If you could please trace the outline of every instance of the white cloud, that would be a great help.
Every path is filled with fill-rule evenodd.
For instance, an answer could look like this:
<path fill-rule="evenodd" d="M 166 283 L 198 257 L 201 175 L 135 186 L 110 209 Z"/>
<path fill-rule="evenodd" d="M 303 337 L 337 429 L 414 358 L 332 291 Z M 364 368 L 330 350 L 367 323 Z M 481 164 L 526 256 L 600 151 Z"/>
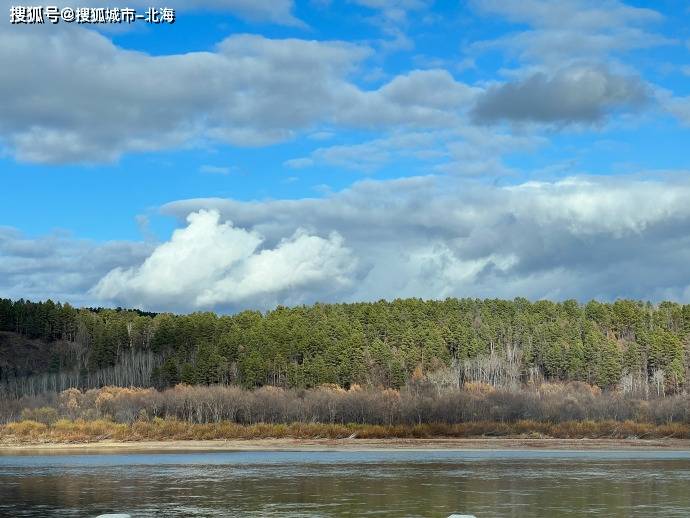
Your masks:
<path fill-rule="evenodd" d="M 515 29 L 492 40 L 474 42 L 469 46 L 471 58 L 485 51 L 499 49 L 509 58 L 520 61 L 520 67 L 501 71 L 510 81 L 491 86 L 479 100 L 474 113 L 477 122 L 494 122 L 498 121 L 546 123 L 563 127 L 571 124 L 598 123 L 613 113 L 626 111 L 635 112 L 650 98 L 652 87 L 623 61 L 629 51 L 677 43 L 653 31 L 649 27 L 662 21 L 664 16 L 654 10 L 630 6 L 616 0 L 560 0 L 556 2 L 545 0 L 477 0 L 472 3 L 478 13 L 490 16 L 499 16 L 519 26 Z"/>
<path fill-rule="evenodd" d="M 414 70 L 394 78 L 377 90 L 352 92 L 352 97 L 347 99 L 348 105 L 342 107 L 335 114 L 338 123 L 350 126 L 365 126 L 373 127 L 382 125 L 399 127 L 403 126 L 416 127 L 448 127 L 459 123 L 462 115 L 469 107 L 481 90 L 455 80 L 447 70 L 432 69 L 430 70 Z"/>
<path fill-rule="evenodd" d="M 560 0 L 556 2 L 548 0 L 478 0 L 473 3 L 477 10 L 502 16 L 514 22 L 525 23 L 541 28 L 569 28 L 576 31 L 603 31 L 630 26 L 642 25 L 662 21 L 662 15 L 654 10 L 630 6 L 617 0 Z"/>
<path fill-rule="evenodd" d="M 49 34 L 34 27 L 13 27 L 0 33 L 0 68 L 14 71 L 0 83 L 0 139 L 17 160 L 44 163 L 99 163 L 115 161 L 124 153 L 186 147 L 209 141 L 241 146 L 259 146 L 279 142 L 324 125 L 355 128 L 383 128 L 392 125 L 426 127 L 452 124 L 477 92 L 440 70 L 412 71 L 373 91 L 363 91 L 348 79 L 370 52 L 367 48 L 341 42 L 324 42 L 293 39 L 273 40 L 253 35 L 234 35 L 221 42 L 214 51 L 161 56 L 120 49 L 99 33 L 78 27 L 53 27 Z"/>
<path fill-rule="evenodd" d="M 673 40 L 645 30 L 647 26 L 661 21 L 663 17 L 654 10 L 629 6 L 616 0 L 560 0 L 556 2 L 548 0 L 474 0 L 473 5 L 479 13 L 501 16 L 514 23 L 530 25 L 529 29 L 502 36 L 492 41 L 476 43 L 474 49 L 501 48 L 507 53 L 531 62 L 543 62 L 553 66 L 560 66 L 571 61 L 600 59 L 615 53 L 666 44 Z"/>
<path fill-rule="evenodd" d="M 577 177 L 551 182 L 530 182 L 512 186 L 499 187 L 437 177 L 422 177 L 391 181 L 365 181 L 321 199 L 283 200 L 251 202 L 217 199 L 180 201 L 164 207 L 165 213 L 183 216 L 190 211 L 211 207 L 240 226 L 261 233 L 270 246 L 301 227 L 321 235 L 334 231 L 341 235 L 367 273 L 340 296 L 348 300 L 371 300 L 409 296 L 433 298 L 452 296 L 588 298 L 596 297 L 610 300 L 618 297 L 687 299 L 690 276 L 683 265 L 690 259 L 690 208 L 686 202 L 690 189 L 688 181 L 644 180 L 634 177 L 615 178 Z"/>
<path fill-rule="evenodd" d="M 59 234 L 31 239 L 12 229 L 0 229 L 0 289 L 4 296 L 57 299 L 79 304 L 107 304 L 182 311 L 209 309 L 228 311 L 324 301 L 352 301 L 402 297 L 440 298 L 450 296 L 604 299 L 627 298 L 659 300 L 665 297 L 690 303 L 690 216 L 688 171 L 669 178 L 643 180 L 639 175 L 613 178 L 575 177 L 549 182 L 528 182 L 504 187 L 441 177 L 423 177 L 383 181 L 364 181 L 321 198 L 246 202 L 226 199 L 183 200 L 164 206 L 163 213 L 179 217 L 183 225 L 167 241 L 157 245 L 134 242 L 95 243 Z"/>
<path fill-rule="evenodd" d="M 503 157 L 510 154 L 533 151 L 545 143 L 545 139 L 529 135 L 513 135 L 470 126 L 458 126 L 450 130 L 412 131 L 400 131 L 372 140 L 356 144 L 328 146 L 316 149 L 307 157 L 293 159 L 286 161 L 284 165 L 294 168 L 304 168 L 316 165 L 327 165 L 365 172 L 373 172 L 385 166 L 400 160 L 414 160 L 432 164 L 435 170 L 465 176 L 478 176 L 493 177 L 508 173 L 508 169 L 502 162 Z"/>
<path fill-rule="evenodd" d="M 0 107 L 0 133 L 19 160 L 38 162 L 100 162 L 116 160 L 123 152 L 154 150 L 189 145 L 204 138 L 242 145 L 260 145 L 283 139 L 325 117 L 341 90 L 350 88 L 343 78 L 367 51 L 348 44 L 290 40 L 276 41 L 249 35 L 232 36 L 221 43 L 216 52 L 200 52 L 167 56 L 156 56 L 120 49 L 98 33 L 74 27 L 52 31 L 49 39 L 31 27 L 20 27 L 0 33 L 0 65 L 15 72 L 0 84 L 0 93 L 5 101 Z"/>
<path fill-rule="evenodd" d="M 357 265 L 338 233 L 330 233 L 327 238 L 311 235 L 299 227 L 288 237 L 282 239 L 272 248 L 260 247 L 265 239 L 257 232 L 234 227 L 229 222 L 221 223 L 217 211 L 201 211 L 187 215 L 187 226 L 174 232 L 170 241 L 159 245 L 139 267 L 115 268 L 102 278 L 92 291 L 100 299 L 141 307 L 177 308 L 239 307 L 243 304 L 251 306 L 268 306 L 287 302 L 297 303 L 310 298 L 309 293 L 335 293 L 351 284 Z"/>

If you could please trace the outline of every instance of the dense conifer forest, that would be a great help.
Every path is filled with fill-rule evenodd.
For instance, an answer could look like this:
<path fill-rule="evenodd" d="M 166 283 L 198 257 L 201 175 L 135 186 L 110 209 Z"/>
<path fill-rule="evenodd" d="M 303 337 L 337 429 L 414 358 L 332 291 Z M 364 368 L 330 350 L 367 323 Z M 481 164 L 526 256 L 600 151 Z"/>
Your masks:
<path fill-rule="evenodd" d="M 21 396 L 76 387 L 86 389 L 110 385 L 165 388 L 180 384 L 229 384 L 251 389 L 268 385 L 291 389 L 311 388 L 326 384 L 348 388 L 353 385 L 398 389 L 415 379 L 424 379 L 439 386 L 459 387 L 476 381 L 501 388 L 545 381 L 582 381 L 600 388 L 647 397 L 686 392 L 690 354 L 690 306 L 667 302 L 655 304 L 624 300 L 611 303 L 564 301 L 449 299 L 440 301 L 413 299 L 345 304 L 319 304 L 289 308 L 283 306 L 268 312 L 246 311 L 233 315 L 218 315 L 208 312 L 180 315 L 119 309 L 75 308 L 67 304 L 0 299 L 0 386 L 4 392 Z"/>

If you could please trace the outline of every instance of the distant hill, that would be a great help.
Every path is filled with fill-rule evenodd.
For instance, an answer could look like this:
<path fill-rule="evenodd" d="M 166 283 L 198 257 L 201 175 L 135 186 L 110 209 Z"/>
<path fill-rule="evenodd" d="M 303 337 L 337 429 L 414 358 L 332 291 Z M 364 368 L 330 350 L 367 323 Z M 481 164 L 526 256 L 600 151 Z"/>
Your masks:
<path fill-rule="evenodd" d="M 30 339 L 16 333 L 1 331 L 0 336 L 0 379 L 33 375 L 49 371 L 51 363 L 51 350 L 57 344 L 51 344 L 39 339 Z"/>
<path fill-rule="evenodd" d="M 319 304 L 289 308 L 280 307 L 268 312 L 246 311 L 231 316 L 204 312 L 187 315 L 155 314 L 119 309 L 79 309 L 61 303 L 0 300 L 0 384 L 13 382 L 16 391 L 35 390 L 80 382 L 85 386 L 107 384 L 151 384 L 160 388 L 183 382 L 190 384 L 235 383 L 247 387 L 261 386 L 308 387 L 329 383 L 347 387 L 354 384 L 399 388 L 413 377 L 433 377 L 455 383 L 479 380 L 496 386 L 541 380 L 573 380 L 628 391 L 676 392 L 685 390 L 690 362 L 690 306 L 668 302 L 655 304 L 624 300 L 612 303 L 564 301 L 450 299 L 440 301 L 413 299 L 346 304 Z M 40 377 L 30 382 L 16 380 L 28 376 Z"/>

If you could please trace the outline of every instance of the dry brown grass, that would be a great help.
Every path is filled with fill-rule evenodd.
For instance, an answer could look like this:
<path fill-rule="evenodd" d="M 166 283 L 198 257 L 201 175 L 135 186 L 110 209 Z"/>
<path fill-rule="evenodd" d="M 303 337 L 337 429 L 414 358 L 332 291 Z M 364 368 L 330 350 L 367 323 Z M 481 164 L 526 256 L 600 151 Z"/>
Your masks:
<path fill-rule="evenodd" d="M 264 424 L 242 425 L 226 421 L 218 423 L 196 424 L 175 420 L 156 419 L 135 421 L 131 424 L 121 424 L 106 420 L 95 420 L 91 421 L 62 419 L 51 425 L 28 420 L 10 423 L 0 427 L 0 441 L 7 444 L 18 443 L 87 443 L 110 439 L 118 441 L 218 440 L 295 439 L 341 439 L 348 438 L 371 439 L 395 439 L 467 438 L 490 437 L 542 438 L 569 439 L 659 439 L 663 438 L 690 439 L 690 425 L 679 423 L 659 425 L 626 421 L 570 421 L 557 424 L 533 421 L 519 421 L 512 423 L 490 422 L 474 422 L 455 424 L 438 423 L 414 425 L 383 425 L 300 423 L 284 424 Z"/>
<path fill-rule="evenodd" d="M 30 420 L 25 420 L 23 421 L 15 422 L 4 425 L 0 431 L 1 437 L 14 437 L 21 440 L 34 440 L 46 434 L 48 427 L 46 424 Z"/>

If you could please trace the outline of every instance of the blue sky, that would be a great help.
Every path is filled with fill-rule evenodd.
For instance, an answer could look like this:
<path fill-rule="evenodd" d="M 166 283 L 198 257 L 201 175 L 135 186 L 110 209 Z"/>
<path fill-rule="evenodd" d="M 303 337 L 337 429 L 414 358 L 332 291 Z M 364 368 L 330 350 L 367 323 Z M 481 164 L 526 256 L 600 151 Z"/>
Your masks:
<path fill-rule="evenodd" d="M 79 304 L 122 305 L 173 311 L 263 309 L 277 305 L 417 296 L 427 298 L 455 296 L 604 299 L 623 297 L 690 302 L 690 202 L 690 155 L 690 10 L 678 2 L 495 0 L 448 2 L 425 0 L 273 1 L 201 0 L 167 4 L 178 8 L 175 25 L 89 26 L 11 26 L 6 16 L 0 23 L 0 94 L 0 175 L 0 296 L 57 299 Z M 105 7 L 88 0 L 78 6 Z"/>

